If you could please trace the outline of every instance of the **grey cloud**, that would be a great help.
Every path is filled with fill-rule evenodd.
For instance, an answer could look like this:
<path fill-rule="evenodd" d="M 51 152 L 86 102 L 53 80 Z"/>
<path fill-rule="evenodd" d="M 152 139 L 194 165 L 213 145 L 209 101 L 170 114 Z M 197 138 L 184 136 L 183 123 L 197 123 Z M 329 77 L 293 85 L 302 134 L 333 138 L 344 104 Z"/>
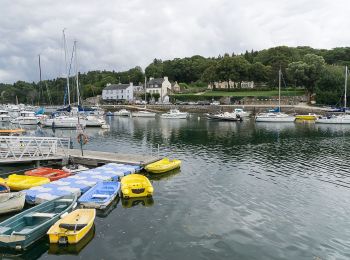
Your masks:
<path fill-rule="evenodd" d="M 237 53 L 252 49 L 261 49 L 281 45 L 288 45 L 292 46 L 307 45 L 318 48 L 331 48 L 349 44 L 350 36 L 348 32 L 350 6 L 346 0 L 296 0 L 292 1 L 282 0 L 206 0 L 179 0 L 175 1 L 165 0 L 108 0 L 102 1 L 92 0 L 64 1 L 32 0 L 20 1 L 0 0 L 1 7 L 0 22 L 0 82 L 11 83 L 18 80 L 38 81 L 37 54 L 41 54 L 43 66 L 43 74 L 47 79 L 62 76 L 64 69 L 62 42 L 62 29 L 67 28 L 68 47 L 72 49 L 73 40 L 78 40 L 78 55 L 80 71 L 99 70 L 124 70 L 139 65 L 145 67 L 155 58 L 168 59 L 193 55 L 214 56 L 225 53 Z"/>

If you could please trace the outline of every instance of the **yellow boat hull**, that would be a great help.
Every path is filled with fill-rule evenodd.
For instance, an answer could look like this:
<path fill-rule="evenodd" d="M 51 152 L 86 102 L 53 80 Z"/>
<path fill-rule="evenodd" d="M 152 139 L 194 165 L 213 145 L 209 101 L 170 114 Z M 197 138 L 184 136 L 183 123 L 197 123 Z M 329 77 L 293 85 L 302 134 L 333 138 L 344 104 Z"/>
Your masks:
<path fill-rule="evenodd" d="M 317 116 L 315 115 L 297 115 L 294 117 L 298 120 L 316 120 L 317 118 Z"/>
<path fill-rule="evenodd" d="M 132 198 L 143 197 L 152 196 L 154 190 L 152 185 L 148 178 L 142 175 L 138 174 L 131 174 L 126 176 L 121 179 L 121 190 L 124 198 Z"/>
<path fill-rule="evenodd" d="M 145 168 L 145 170 L 151 173 L 164 173 L 175 169 L 180 167 L 181 165 L 181 161 L 179 160 L 173 159 L 175 160 L 169 160 L 169 158 L 165 158 L 161 160 L 147 165 Z"/>
<path fill-rule="evenodd" d="M 60 239 L 64 238 L 68 244 L 76 244 L 86 236 L 93 226 L 96 213 L 96 209 L 77 209 L 58 221 L 51 227 L 47 233 L 49 237 L 50 243 L 59 243 Z M 80 225 L 85 225 L 82 229 L 77 230 L 73 227 Z M 61 226 L 61 224 L 70 226 L 74 229 L 68 229 Z"/>
<path fill-rule="evenodd" d="M 23 175 L 11 174 L 5 181 L 5 183 L 9 186 L 11 191 L 18 191 L 31 188 L 36 186 L 40 186 L 42 185 L 50 182 L 49 178 L 41 177 L 27 176 Z"/>

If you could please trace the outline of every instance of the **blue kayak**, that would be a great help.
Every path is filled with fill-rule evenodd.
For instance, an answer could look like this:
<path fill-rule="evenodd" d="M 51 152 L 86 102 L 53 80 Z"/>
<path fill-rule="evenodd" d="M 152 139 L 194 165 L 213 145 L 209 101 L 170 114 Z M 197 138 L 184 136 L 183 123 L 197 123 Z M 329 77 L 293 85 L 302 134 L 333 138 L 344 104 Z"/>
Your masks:
<path fill-rule="evenodd" d="M 112 181 L 108 182 L 100 182 L 90 189 L 80 197 L 78 201 L 83 207 L 90 208 L 103 209 L 107 207 L 116 197 L 118 195 L 120 188 L 120 182 Z"/>

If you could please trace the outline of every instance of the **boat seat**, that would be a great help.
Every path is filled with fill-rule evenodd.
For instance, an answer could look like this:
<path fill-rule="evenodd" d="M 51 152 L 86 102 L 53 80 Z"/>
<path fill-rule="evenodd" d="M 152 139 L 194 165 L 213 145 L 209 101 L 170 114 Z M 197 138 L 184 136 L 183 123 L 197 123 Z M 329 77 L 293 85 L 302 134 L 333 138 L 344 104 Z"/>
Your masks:
<path fill-rule="evenodd" d="M 86 224 L 72 224 L 62 223 L 58 226 L 61 228 L 69 230 L 73 230 L 78 231 L 82 229 L 86 226 L 88 225 Z"/>
<path fill-rule="evenodd" d="M 11 227 L 0 227 L 0 234 L 6 234 L 7 232 L 7 234 L 11 233 L 12 229 Z"/>
<path fill-rule="evenodd" d="M 55 212 L 57 212 L 58 213 L 63 211 L 67 206 L 65 205 L 59 205 L 55 207 Z"/>
<path fill-rule="evenodd" d="M 90 197 L 95 198 L 97 198 L 102 199 L 110 197 L 108 196 L 110 195 L 102 194 L 94 194 Z"/>
<path fill-rule="evenodd" d="M 61 202 L 66 202 L 70 203 L 73 202 L 73 199 L 60 199 L 56 201 Z"/>
<path fill-rule="evenodd" d="M 38 212 L 34 213 L 31 215 L 32 217 L 43 218 L 51 218 L 55 216 L 57 214 L 53 213 L 47 213 Z"/>
<path fill-rule="evenodd" d="M 33 233 L 33 229 L 31 228 L 25 228 L 19 231 L 15 231 L 11 234 L 16 235 L 27 235 L 31 233 L 32 231 Z"/>

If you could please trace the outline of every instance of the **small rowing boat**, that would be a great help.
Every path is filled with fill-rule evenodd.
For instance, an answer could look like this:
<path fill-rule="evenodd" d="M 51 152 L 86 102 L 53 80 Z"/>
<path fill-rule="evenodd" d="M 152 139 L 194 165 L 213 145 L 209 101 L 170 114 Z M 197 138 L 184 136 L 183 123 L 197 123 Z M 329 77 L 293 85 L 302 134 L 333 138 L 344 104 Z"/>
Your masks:
<path fill-rule="evenodd" d="M 5 214 L 7 213 L 19 211 L 23 209 L 25 201 L 25 193 L 23 192 L 9 192 L 7 193 L 1 193 L 0 196 L 0 214 Z"/>
<path fill-rule="evenodd" d="M 76 244 L 89 232 L 93 225 L 96 214 L 96 209 L 76 209 L 76 210 L 67 215 L 63 218 L 59 220 L 48 230 L 47 234 L 49 235 L 50 243 L 69 244 Z"/>
<path fill-rule="evenodd" d="M 107 182 L 102 182 L 98 183 L 81 196 L 78 201 L 83 207 L 90 208 L 105 209 L 117 196 L 120 189 L 120 182 L 109 182 L 105 181 Z"/>
<path fill-rule="evenodd" d="M 76 198 L 70 197 L 65 198 L 59 198 L 49 201 L 43 203 L 28 209 L 0 223 L 0 246 L 12 248 L 19 250 L 25 249 L 31 245 L 46 234 L 47 230 L 65 213 L 71 211 L 76 204 Z"/>
<path fill-rule="evenodd" d="M 49 181 L 54 181 L 70 176 L 70 173 L 66 172 L 67 171 L 57 169 L 42 167 L 32 170 L 28 171 L 27 170 L 24 174 L 28 176 L 43 177 L 49 178 L 51 180 Z"/>
<path fill-rule="evenodd" d="M 11 188 L 9 189 L 17 191 L 31 188 L 36 186 L 40 186 L 42 185 L 50 182 L 50 178 L 40 177 L 29 176 L 13 174 L 9 176 L 8 175 L 8 179 L 6 179 L 6 184 Z"/>
<path fill-rule="evenodd" d="M 180 167 L 181 165 L 181 161 L 176 159 L 172 160 L 171 160 L 168 158 L 163 158 L 163 159 L 153 163 L 149 164 L 145 167 L 145 170 L 151 173 L 164 173 Z"/>
<path fill-rule="evenodd" d="M 124 199 L 125 198 L 141 197 L 152 196 L 154 190 L 152 185 L 148 178 L 142 175 L 138 174 L 131 174 L 126 176 L 121 179 L 121 188 Z"/>

